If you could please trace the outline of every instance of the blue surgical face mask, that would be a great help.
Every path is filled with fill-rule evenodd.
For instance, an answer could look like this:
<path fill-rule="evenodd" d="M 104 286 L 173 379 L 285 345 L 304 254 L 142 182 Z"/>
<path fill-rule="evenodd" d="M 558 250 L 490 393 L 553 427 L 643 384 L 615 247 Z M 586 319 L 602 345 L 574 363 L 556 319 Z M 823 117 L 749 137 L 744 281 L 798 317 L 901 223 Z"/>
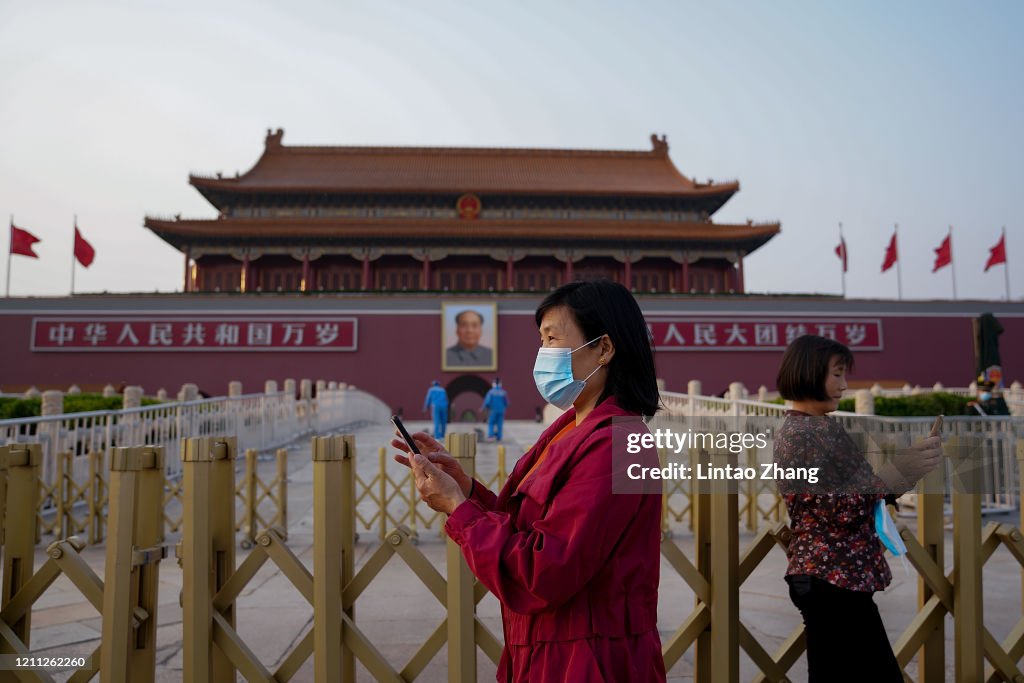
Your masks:
<path fill-rule="evenodd" d="M 574 352 L 592 343 L 605 335 L 601 335 L 574 349 L 564 348 L 539 348 L 533 373 L 537 388 L 541 396 L 548 402 L 563 410 L 569 409 L 584 388 L 587 380 L 603 366 L 599 365 L 583 380 L 575 379 L 572 369 L 571 356 Z"/>
<path fill-rule="evenodd" d="M 906 562 L 907 548 L 883 500 L 878 500 L 874 506 L 874 520 L 876 533 L 884 547 L 895 556 L 900 557 L 908 577 L 909 573 Z"/>
<path fill-rule="evenodd" d="M 982 402 L 986 402 L 992 399 L 992 394 L 988 392 L 982 392 L 980 395 L 980 399 Z"/>

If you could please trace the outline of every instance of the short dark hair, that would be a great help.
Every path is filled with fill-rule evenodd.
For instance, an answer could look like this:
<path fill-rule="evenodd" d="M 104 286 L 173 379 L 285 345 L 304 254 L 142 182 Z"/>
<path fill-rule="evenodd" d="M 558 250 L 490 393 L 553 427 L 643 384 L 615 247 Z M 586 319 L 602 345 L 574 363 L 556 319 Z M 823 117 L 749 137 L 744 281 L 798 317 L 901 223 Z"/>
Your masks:
<path fill-rule="evenodd" d="M 852 353 L 848 347 L 839 342 L 829 338 L 812 335 L 803 335 L 795 340 L 787 347 L 782 360 L 776 381 L 777 390 L 784 399 L 796 401 L 807 400 L 825 401 L 829 398 L 825 391 L 825 384 L 831 359 L 837 356 L 847 371 L 852 370 L 854 362 Z"/>
<path fill-rule="evenodd" d="M 581 330 L 586 341 L 607 333 L 616 351 L 608 367 L 608 374 L 604 390 L 597 403 L 603 402 L 608 396 L 614 396 L 618 405 L 626 410 L 646 416 L 654 415 L 659 407 L 660 394 L 658 389 L 650 333 L 639 306 L 632 294 L 623 285 L 604 279 L 568 283 L 551 292 L 535 311 L 535 322 L 539 327 L 546 313 L 555 307 L 566 306 Z"/>
<path fill-rule="evenodd" d="M 457 325 L 461 323 L 461 319 L 465 314 L 470 313 L 477 315 L 482 326 L 484 322 L 484 316 L 476 310 L 472 309 L 466 309 L 461 311 L 455 315 L 454 319 Z"/>

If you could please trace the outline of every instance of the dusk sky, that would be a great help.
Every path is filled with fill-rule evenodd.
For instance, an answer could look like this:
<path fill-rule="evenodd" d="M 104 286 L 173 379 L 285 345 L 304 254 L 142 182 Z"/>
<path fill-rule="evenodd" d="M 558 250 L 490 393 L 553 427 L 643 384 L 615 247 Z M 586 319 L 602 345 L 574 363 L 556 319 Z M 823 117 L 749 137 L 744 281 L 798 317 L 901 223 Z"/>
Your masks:
<path fill-rule="evenodd" d="M 746 260 L 746 287 L 753 292 L 840 292 L 839 262 L 833 252 L 842 221 L 851 259 L 846 288 L 850 297 L 896 298 L 896 270 L 880 275 L 885 246 L 898 222 L 904 298 L 950 298 L 950 268 L 931 274 L 934 253 L 951 224 L 959 298 L 1004 298 L 1004 266 L 982 273 L 989 251 L 1006 227 L 1012 298 L 1024 297 L 1024 218 L 1019 199 L 1024 181 L 1023 3 L 739 1 L 735 2 L 447 2 L 128 2 L 0 3 L 0 213 L 40 237 L 39 260 L 13 257 L 12 295 L 63 295 L 69 292 L 73 216 L 98 253 L 92 268 L 77 270 L 76 291 L 176 291 L 182 287 L 183 256 L 143 227 L 144 215 L 213 217 L 216 211 L 186 182 L 189 172 L 233 174 L 250 168 L 262 151 L 266 128 L 285 128 L 284 144 L 477 146 L 648 149 L 650 133 L 667 134 L 672 161 L 688 177 L 740 180 L 741 190 L 714 217 L 719 222 L 781 221 L 782 233 Z"/>

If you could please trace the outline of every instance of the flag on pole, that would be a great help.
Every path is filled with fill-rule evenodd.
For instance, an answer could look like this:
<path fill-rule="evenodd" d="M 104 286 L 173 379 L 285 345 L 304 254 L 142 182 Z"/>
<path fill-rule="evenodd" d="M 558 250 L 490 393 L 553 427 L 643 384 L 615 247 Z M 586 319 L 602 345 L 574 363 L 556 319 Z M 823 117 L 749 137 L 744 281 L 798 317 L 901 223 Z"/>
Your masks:
<path fill-rule="evenodd" d="M 884 260 L 881 268 L 881 272 L 885 272 L 898 262 L 897 237 L 895 231 L 886 250 Z"/>
<path fill-rule="evenodd" d="M 38 254 L 33 251 L 33 245 L 41 240 L 28 231 L 17 227 L 11 224 L 11 231 L 10 254 L 27 256 L 33 258 L 38 258 Z"/>
<path fill-rule="evenodd" d="M 95 256 L 95 251 L 89 242 L 84 239 L 76 225 L 75 227 L 74 256 L 83 267 L 89 267 L 93 261 Z"/>
<path fill-rule="evenodd" d="M 996 245 L 990 248 L 990 255 L 984 269 L 986 273 L 993 266 L 1001 264 L 1006 264 L 1007 260 L 1006 256 L 1005 237 L 1005 232 Z"/>
<path fill-rule="evenodd" d="M 835 247 L 835 252 L 842 264 L 842 272 L 848 272 L 847 250 L 844 238 L 840 237 L 840 243 Z"/>
<path fill-rule="evenodd" d="M 935 251 L 935 262 L 933 268 L 933 273 L 946 266 L 952 264 L 951 240 L 951 236 L 947 235 L 947 236 Z"/>

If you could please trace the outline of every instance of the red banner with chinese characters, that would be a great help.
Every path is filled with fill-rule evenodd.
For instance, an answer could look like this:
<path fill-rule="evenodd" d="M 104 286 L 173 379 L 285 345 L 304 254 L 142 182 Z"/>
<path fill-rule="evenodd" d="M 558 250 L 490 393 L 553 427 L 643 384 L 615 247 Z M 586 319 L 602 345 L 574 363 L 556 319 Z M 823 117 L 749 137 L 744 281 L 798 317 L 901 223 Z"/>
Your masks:
<path fill-rule="evenodd" d="M 652 316 L 648 321 L 656 351 L 722 351 L 745 350 L 781 351 L 799 336 L 809 334 L 832 338 L 855 350 L 878 351 L 883 350 L 882 325 L 880 319 L 749 319 L 669 318 Z"/>
<path fill-rule="evenodd" d="M 357 319 L 352 317 L 323 316 L 313 317 L 239 317 L 235 316 L 199 317 L 162 316 L 142 317 L 41 317 L 33 319 L 31 350 L 39 352 L 142 351 L 150 352 L 225 351 L 357 351 Z"/>

